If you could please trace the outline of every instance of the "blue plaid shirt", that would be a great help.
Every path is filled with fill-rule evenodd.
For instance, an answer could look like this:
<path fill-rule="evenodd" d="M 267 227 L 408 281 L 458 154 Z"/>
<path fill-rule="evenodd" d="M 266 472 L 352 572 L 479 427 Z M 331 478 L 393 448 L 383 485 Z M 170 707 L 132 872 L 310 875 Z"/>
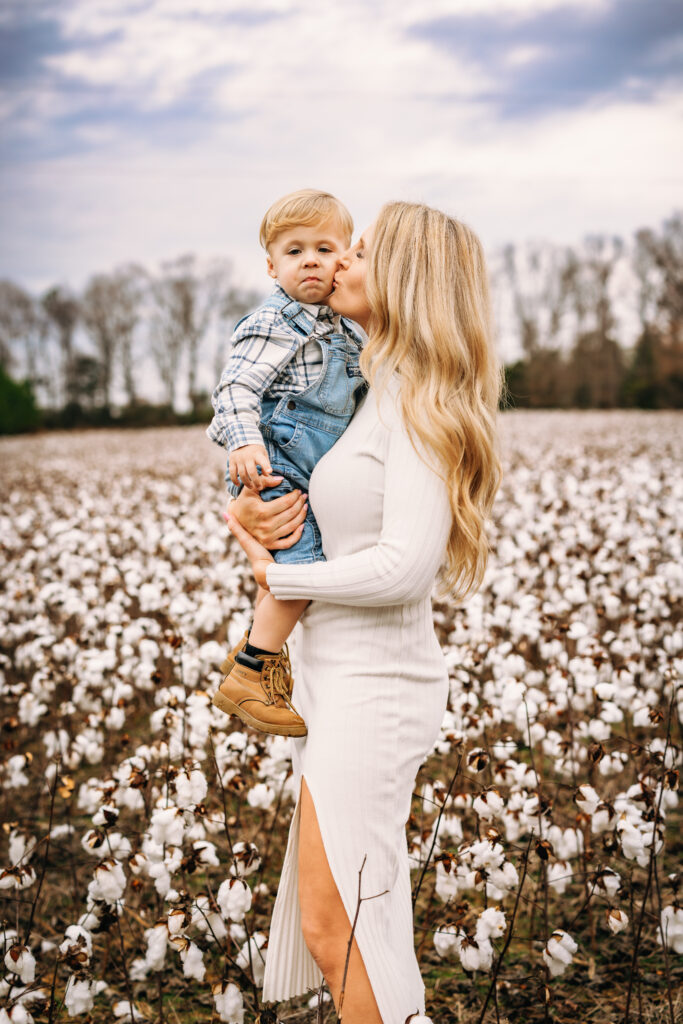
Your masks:
<path fill-rule="evenodd" d="M 212 396 L 214 416 L 207 430 L 207 436 L 230 452 L 247 444 L 265 444 L 259 428 L 262 397 L 275 397 L 303 391 L 320 376 L 323 361 L 319 341 L 328 335 L 339 331 L 351 338 L 360 350 L 362 340 L 326 305 L 318 306 L 315 316 L 301 304 L 291 300 L 299 308 L 295 320 L 302 333 L 296 329 L 275 309 L 262 305 L 239 323 L 232 337 L 230 356 Z M 278 283 L 274 294 L 287 296 Z"/>

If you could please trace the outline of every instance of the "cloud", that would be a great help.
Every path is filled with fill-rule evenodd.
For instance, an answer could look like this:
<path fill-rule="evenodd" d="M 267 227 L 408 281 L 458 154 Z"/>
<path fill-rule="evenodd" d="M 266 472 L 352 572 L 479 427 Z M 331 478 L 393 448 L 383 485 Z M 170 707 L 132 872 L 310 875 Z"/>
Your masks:
<path fill-rule="evenodd" d="M 624 25 L 615 24 L 613 0 L 384 0 L 352 0 L 325 6 L 311 0 L 172 0 L 31 0 L 4 0 L 0 32 L 22 51 L 0 89 L 0 135 L 3 139 L 0 208 L 3 236 L 0 273 L 37 288 L 62 279 L 80 287 L 91 273 L 134 259 L 151 265 L 180 252 L 231 256 L 245 285 L 267 285 L 256 234 L 263 212 L 278 195 L 306 185 L 330 189 L 347 202 L 361 231 L 386 199 L 408 198 L 438 205 L 471 223 L 489 246 L 533 236 L 573 242 L 590 230 L 626 233 L 642 223 L 657 223 L 680 199 L 682 90 L 661 70 L 674 64 L 678 36 L 657 23 L 644 34 L 641 76 L 648 88 L 625 85 L 624 33 L 631 40 L 639 23 L 630 0 L 623 0 Z M 558 84 L 587 53 L 599 67 L 584 94 Z M 574 58 L 563 58 L 561 31 Z"/>
<path fill-rule="evenodd" d="M 478 95 L 480 100 L 491 103 L 502 117 L 514 119 L 538 116 L 627 96 L 640 100 L 652 100 L 663 87 L 679 86 L 683 81 L 683 8 L 678 0 L 618 0 L 609 4 L 587 7 L 565 4 L 544 10 L 520 9 L 446 14 L 414 22 L 407 32 L 487 72 L 491 84 Z"/>

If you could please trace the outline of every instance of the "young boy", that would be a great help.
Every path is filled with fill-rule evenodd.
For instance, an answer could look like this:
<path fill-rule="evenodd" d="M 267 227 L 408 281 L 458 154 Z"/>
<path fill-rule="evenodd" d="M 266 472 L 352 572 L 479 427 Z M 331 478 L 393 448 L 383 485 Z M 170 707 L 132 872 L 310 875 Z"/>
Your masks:
<path fill-rule="evenodd" d="M 324 303 L 331 292 L 339 257 L 350 245 L 353 222 L 346 208 L 329 193 L 306 189 L 285 196 L 270 207 L 261 223 L 260 240 L 267 252 L 267 270 L 277 285 L 265 303 L 238 323 L 233 334 L 229 359 L 213 396 L 214 417 L 206 434 L 229 451 L 228 488 L 235 496 L 242 486 L 260 492 L 265 501 L 297 488 L 307 492 L 310 475 L 316 464 L 342 434 L 366 388 L 358 363 L 362 340 L 350 322 L 334 314 Z M 291 703 L 292 679 L 285 643 L 308 601 L 278 601 L 268 593 L 259 589 L 252 627 L 221 667 L 227 673 L 212 703 L 260 731 L 283 735 L 305 735 L 307 727 Z M 305 563 L 324 559 L 318 526 L 309 507 L 301 537 L 292 548 L 272 552 L 277 562 Z M 264 490 L 263 478 L 272 475 L 285 477 L 282 483 Z"/>

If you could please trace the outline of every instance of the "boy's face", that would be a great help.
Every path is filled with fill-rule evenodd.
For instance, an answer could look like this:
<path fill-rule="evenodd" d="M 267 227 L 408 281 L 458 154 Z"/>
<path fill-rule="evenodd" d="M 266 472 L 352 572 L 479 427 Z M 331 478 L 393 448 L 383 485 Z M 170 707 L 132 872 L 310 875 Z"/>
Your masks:
<path fill-rule="evenodd" d="M 277 279 L 282 287 L 293 299 L 308 303 L 323 303 L 332 290 L 332 281 L 338 266 L 338 258 L 347 249 L 347 238 L 334 219 L 314 225 L 288 228 L 279 233 L 270 244 L 267 261 L 269 275 Z"/>

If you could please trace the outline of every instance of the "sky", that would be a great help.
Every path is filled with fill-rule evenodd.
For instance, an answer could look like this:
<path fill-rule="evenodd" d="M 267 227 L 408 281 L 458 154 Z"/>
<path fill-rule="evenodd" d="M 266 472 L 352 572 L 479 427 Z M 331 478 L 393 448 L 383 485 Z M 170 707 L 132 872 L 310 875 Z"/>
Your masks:
<path fill-rule="evenodd" d="M 539 239 L 572 244 L 589 232 L 628 235 L 643 224 L 655 226 L 683 204 L 683 4 L 678 0 L 348 0 L 325 3 L 304 0 L 2 0 L 0 24 L 0 274 L 36 291 L 58 282 L 81 288 L 89 276 L 135 259 L 150 267 L 185 252 L 232 259 L 238 284 L 268 290 L 264 256 L 257 241 L 260 219 L 271 202 L 290 190 L 309 186 L 331 190 L 348 204 L 360 233 L 387 199 L 423 200 L 463 219 L 479 233 L 488 251 L 507 242 Z"/>

